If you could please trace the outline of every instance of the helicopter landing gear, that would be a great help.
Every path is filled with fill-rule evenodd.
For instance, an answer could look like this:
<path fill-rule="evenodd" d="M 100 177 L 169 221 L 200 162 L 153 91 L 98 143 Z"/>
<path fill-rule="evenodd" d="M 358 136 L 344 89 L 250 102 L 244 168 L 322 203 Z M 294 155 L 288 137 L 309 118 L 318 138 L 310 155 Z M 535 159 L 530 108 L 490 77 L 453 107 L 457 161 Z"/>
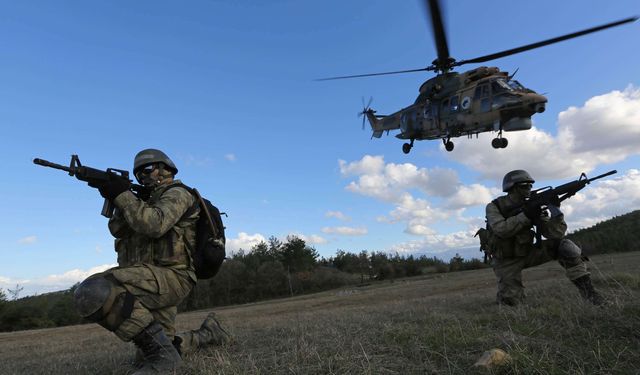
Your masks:
<path fill-rule="evenodd" d="M 454 148 L 454 144 L 451 140 L 450 142 L 450 138 L 443 138 L 443 143 L 445 147 L 446 151 L 451 152 Z"/>
<path fill-rule="evenodd" d="M 408 154 L 412 148 L 413 147 L 414 139 L 411 139 L 410 143 L 405 143 L 403 144 L 402 149 L 405 154 Z"/>
<path fill-rule="evenodd" d="M 498 137 L 493 139 L 491 143 L 493 148 L 495 149 L 502 148 L 506 148 L 508 144 L 508 140 L 506 138 L 502 138 L 502 131 L 501 131 L 498 133 Z"/>

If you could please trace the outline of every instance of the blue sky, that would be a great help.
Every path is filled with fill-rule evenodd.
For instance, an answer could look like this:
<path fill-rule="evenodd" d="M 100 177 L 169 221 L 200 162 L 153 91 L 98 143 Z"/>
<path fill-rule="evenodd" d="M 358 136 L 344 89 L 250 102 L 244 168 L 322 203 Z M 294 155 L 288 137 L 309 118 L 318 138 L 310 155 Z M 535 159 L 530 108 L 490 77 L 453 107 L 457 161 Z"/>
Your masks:
<path fill-rule="evenodd" d="M 488 133 L 476 140 L 455 139 L 456 149 L 447 154 L 439 141 L 417 142 L 410 155 L 402 154 L 400 141 L 391 136 L 372 140 L 355 115 L 362 109 L 361 98 L 373 96 L 373 109 L 390 114 L 414 101 L 420 84 L 433 75 L 420 73 L 317 83 L 314 78 L 426 67 L 436 56 L 428 19 L 420 1 L 353 1 L 193 1 L 187 5 L 163 1 L 109 2 L 0 2 L 0 151 L 6 172 L 0 183 L 0 257 L 0 289 L 22 284 L 29 293 L 60 289 L 115 261 L 111 237 L 99 212 L 103 201 L 96 191 L 59 171 L 36 167 L 31 161 L 36 156 L 64 164 L 76 153 L 86 166 L 131 169 L 133 156 L 142 148 L 164 149 L 178 165 L 182 181 L 197 188 L 230 216 L 226 220 L 229 249 L 247 248 L 264 237 L 300 234 L 326 258 L 340 249 L 356 252 L 370 250 L 450 254 L 458 250 L 473 255 L 477 246 L 468 234 L 482 222 L 484 203 L 497 193 L 503 173 L 516 168 L 530 169 L 541 184 L 556 184 L 584 172 L 597 173 L 618 168 L 617 178 L 591 187 L 564 206 L 571 230 L 639 208 L 640 77 L 639 22 L 487 63 L 512 73 L 518 67 L 517 80 L 549 98 L 546 112 L 533 116 L 534 130 L 506 135 L 511 142 L 506 150 L 492 150 Z M 476 57 L 640 14 L 636 1 L 595 1 L 481 2 L 468 0 L 443 3 L 450 52 L 457 60 Z"/>

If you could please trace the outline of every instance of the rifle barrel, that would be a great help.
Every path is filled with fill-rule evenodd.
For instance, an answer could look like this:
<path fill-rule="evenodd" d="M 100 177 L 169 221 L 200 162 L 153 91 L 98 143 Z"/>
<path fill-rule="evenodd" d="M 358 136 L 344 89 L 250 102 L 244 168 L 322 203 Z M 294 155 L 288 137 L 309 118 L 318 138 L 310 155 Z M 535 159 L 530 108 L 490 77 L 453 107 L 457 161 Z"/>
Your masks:
<path fill-rule="evenodd" d="M 589 178 L 588 180 L 589 182 L 595 180 L 617 173 L 617 170 L 612 170 L 610 171 L 592 178 Z"/>
<path fill-rule="evenodd" d="M 39 165 L 56 169 L 63 170 L 67 172 L 71 172 L 71 169 L 68 167 L 54 163 L 48 161 L 43 159 L 35 158 L 32 163 Z"/>

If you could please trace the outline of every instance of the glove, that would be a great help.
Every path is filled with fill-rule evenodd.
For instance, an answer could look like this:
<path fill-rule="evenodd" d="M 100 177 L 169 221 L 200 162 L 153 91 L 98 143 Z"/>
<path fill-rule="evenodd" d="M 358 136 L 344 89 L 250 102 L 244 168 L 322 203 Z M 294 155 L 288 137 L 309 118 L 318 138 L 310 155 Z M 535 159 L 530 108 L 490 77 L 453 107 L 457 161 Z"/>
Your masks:
<path fill-rule="evenodd" d="M 113 201 L 117 196 L 126 191 L 130 189 L 131 183 L 128 179 L 114 175 L 110 175 L 108 181 L 90 182 L 89 186 L 96 188 L 99 190 L 101 196 L 106 199 Z"/>
<path fill-rule="evenodd" d="M 558 208 L 562 205 L 561 204 L 559 197 L 556 195 L 554 195 L 549 201 L 548 205 L 550 206 L 554 206 L 557 208 Z"/>
<path fill-rule="evenodd" d="M 563 214 L 559 207 L 554 205 L 548 205 L 548 207 L 547 207 L 550 213 L 551 218 L 554 218 Z"/>
<path fill-rule="evenodd" d="M 525 204 L 523 211 L 526 217 L 532 221 L 539 218 L 542 214 L 542 210 L 540 206 L 534 205 Z"/>

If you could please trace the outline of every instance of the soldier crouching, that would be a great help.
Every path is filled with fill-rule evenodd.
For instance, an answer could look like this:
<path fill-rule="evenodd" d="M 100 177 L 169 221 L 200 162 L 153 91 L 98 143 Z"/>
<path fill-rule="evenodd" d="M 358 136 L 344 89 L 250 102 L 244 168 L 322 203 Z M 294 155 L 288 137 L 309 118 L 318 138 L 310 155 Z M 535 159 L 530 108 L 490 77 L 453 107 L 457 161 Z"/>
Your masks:
<path fill-rule="evenodd" d="M 505 175 L 502 186 L 507 195 L 499 197 L 487 205 L 486 210 L 487 227 L 489 232 L 489 247 L 492 257 L 492 266 L 498 282 L 497 303 L 515 306 L 525 299 L 524 286 L 522 280 L 522 270 L 542 264 L 556 259 L 565 270 L 567 278 L 576 285 L 582 297 L 596 305 L 603 304 L 603 299 L 594 289 L 580 248 L 570 240 L 564 237 L 567 228 L 563 213 L 559 210 L 560 202 L 555 202 L 547 207 L 549 213 L 539 207 L 528 206 L 524 203 L 531 193 L 533 179 L 525 170 L 514 170 Z M 538 247 L 534 245 L 533 223 L 545 238 Z"/>
<path fill-rule="evenodd" d="M 178 305 L 190 293 L 197 280 L 190 252 L 196 246 L 196 224 L 200 211 L 197 201 L 174 177 L 178 171 L 174 163 L 161 150 L 147 149 L 137 154 L 134 161 L 134 173 L 137 180 L 149 190 L 149 197 L 139 197 L 130 191 L 130 183 L 125 179 L 112 179 L 96 186 L 103 197 L 113 202 L 117 208 L 108 225 L 110 232 L 115 238 L 115 248 L 118 255 L 118 267 L 91 276 L 79 285 L 74 293 L 76 308 L 81 316 L 100 325 L 113 332 L 124 341 L 133 341 L 142 355 L 142 368 L 134 374 L 158 373 L 175 370 L 182 364 L 180 353 L 207 344 L 223 344 L 229 337 L 216 320 L 214 315 L 210 315 L 200 329 L 176 335 L 175 326 Z"/>

